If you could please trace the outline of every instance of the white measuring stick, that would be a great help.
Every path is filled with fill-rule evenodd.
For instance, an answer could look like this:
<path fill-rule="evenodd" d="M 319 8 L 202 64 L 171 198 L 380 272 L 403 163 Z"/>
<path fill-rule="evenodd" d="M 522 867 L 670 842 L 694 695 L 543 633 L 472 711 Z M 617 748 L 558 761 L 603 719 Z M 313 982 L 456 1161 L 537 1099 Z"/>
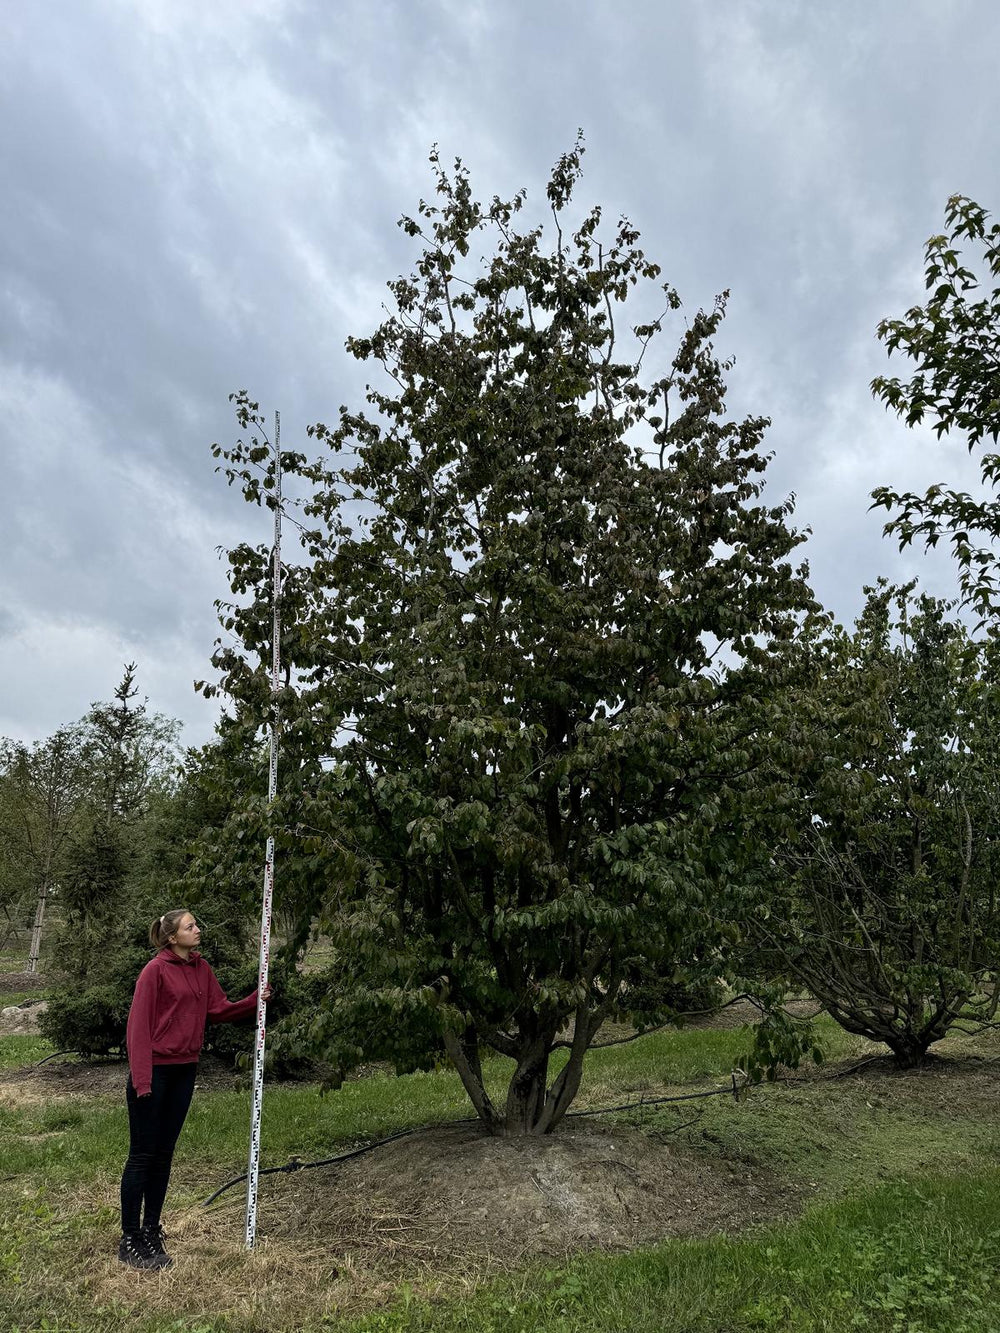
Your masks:
<path fill-rule="evenodd" d="M 266 1002 L 263 997 L 268 980 L 270 941 L 274 880 L 274 836 L 270 834 L 266 844 L 261 922 L 251 1129 L 247 1181 L 246 1225 L 246 1248 L 253 1249 L 255 1243 L 266 1028 Z M 269 814 L 276 795 L 278 725 L 278 695 L 280 688 L 280 618 L 281 568 L 280 543 L 281 493 L 280 414 L 275 412 L 275 508 L 273 570 L 273 638 L 271 683 L 272 713 L 269 731 L 270 735 L 268 798 Z"/>

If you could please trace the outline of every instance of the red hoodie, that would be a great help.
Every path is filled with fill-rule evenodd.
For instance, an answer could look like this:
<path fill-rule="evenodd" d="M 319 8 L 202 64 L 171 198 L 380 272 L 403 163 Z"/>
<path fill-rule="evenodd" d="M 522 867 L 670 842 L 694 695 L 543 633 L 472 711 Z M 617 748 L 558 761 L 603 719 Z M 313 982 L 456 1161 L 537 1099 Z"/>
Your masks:
<path fill-rule="evenodd" d="M 127 1024 L 127 1048 L 132 1084 L 137 1094 L 143 1096 L 151 1091 L 152 1067 L 197 1062 L 203 1043 L 206 1021 L 221 1022 L 235 1021 L 254 1012 L 257 1004 L 257 991 L 235 1003 L 229 1002 L 210 966 L 194 949 L 185 961 L 169 947 L 164 947 L 144 968 L 138 978 Z"/>

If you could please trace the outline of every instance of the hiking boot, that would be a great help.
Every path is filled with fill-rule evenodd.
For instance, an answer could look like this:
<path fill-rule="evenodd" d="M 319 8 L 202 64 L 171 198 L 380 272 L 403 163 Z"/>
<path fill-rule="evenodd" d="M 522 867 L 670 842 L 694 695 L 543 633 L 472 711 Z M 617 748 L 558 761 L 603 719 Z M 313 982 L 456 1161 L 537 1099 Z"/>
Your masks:
<path fill-rule="evenodd" d="M 161 1223 L 143 1225 L 139 1231 L 150 1251 L 158 1261 L 160 1267 L 170 1266 L 173 1262 L 165 1247 L 165 1234 Z"/>
<path fill-rule="evenodd" d="M 164 1262 L 150 1246 L 143 1234 L 139 1231 L 123 1233 L 119 1246 L 118 1257 L 120 1262 L 134 1268 L 148 1270 L 158 1269 L 165 1266 Z"/>

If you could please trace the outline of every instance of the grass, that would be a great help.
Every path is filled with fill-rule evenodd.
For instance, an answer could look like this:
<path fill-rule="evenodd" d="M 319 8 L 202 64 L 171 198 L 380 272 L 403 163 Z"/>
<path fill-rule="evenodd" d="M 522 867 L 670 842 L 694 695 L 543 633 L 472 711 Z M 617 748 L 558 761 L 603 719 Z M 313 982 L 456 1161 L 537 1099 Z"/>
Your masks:
<path fill-rule="evenodd" d="M 0 974 L 22 972 L 27 968 L 30 950 L 30 932 L 24 932 L 24 939 L 8 941 L 7 947 L 0 949 Z"/>
<path fill-rule="evenodd" d="M 5 1035 L 0 1038 L 0 1068 L 21 1068 L 25 1066 L 35 1064 L 53 1052 L 52 1044 L 42 1037 L 27 1035 Z"/>
<path fill-rule="evenodd" d="M 267 1089 L 264 1107 L 264 1166 L 284 1164 L 293 1154 L 307 1160 L 326 1155 L 345 1145 L 376 1138 L 407 1128 L 471 1116 L 471 1108 L 458 1077 L 450 1069 L 399 1078 L 385 1072 L 346 1084 L 337 1092 L 322 1096 L 313 1085 L 279 1085 Z M 591 1052 L 579 1107 L 606 1105 L 644 1092 L 656 1094 L 709 1077 L 724 1080 L 747 1040 L 745 1032 L 693 1030 L 654 1033 L 634 1043 Z M 245 1170 L 246 1130 L 250 1115 L 250 1092 L 246 1090 L 196 1095 L 184 1129 L 184 1144 L 202 1182 Z M 74 1179 L 100 1162 L 109 1143 L 121 1150 L 126 1129 L 118 1099 L 89 1108 L 76 1133 L 77 1149 L 64 1167 Z M 63 1114 L 57 1106 L 26 1108 L 16 1115 L 22 1142 L 4 1154 L 8 1169 L 36 1176 L 50 1171 L 55 1147 L 36 1137 L 54 1128 L 48 1119 Z M 53 1048 L 40 1037 L 8 1037 L 0 1040 L 0 1068 L 36 1063 Z M 492 1093 L 501 1095 L 510 1063 L 498 1058 L 485 1065 Z"/>
<path fill-rule="evenodd" d="M 1000 1327 L 1000 1113 L 990 1099 L 961 1105 L 945 1070 L 904 1084 L 847 1079 L 762 1086 L 741 1104 L 722 1097 L 676 1106 L 641 1106 L 617 1118 L 669 1137 L 677 1151 L 773 1174 L 805 1205 L 792 1220 L 736 1235 L 672 1241 L 626 1255 L 589 1254 L 561 1263 L 537 1264 L 504 1276 L 432 1274 L 369 1284 L 367 1313 L 344 1303 L 326 1246 L 263 1242 L 252 1256 L 243 1251 L 236 1203 L 219 1215 L 206 1214 L 198 1204 L 221 1181 L 245 1170 L 249 1093 L 203 1090 L 197 1093 L 177 1156 L 171 1194 L 188 1253 L 171 1276 L 152 1278 L 119 1270 L 109 1257 L 115 1233 L 117 1181 L 128 1143 L 123 1108 L 118 1094 L 30 1099 L 0 1084 L 0 1330 L 99 1333 L 125 1325 L 139 1333 L 249 1333 L 340 1328 L 358 1333 L 459 1332 L 622 1333 L 670 1328 L 682 1333 L 740 1333 L 776 1328 L 801 1333 L 860 1328 L 882 1333 L 983 1333 Z M 339 1147 L 412 1126 L 467 1116 L 469 1107 L 455 1074 L 444 1070 L 400 1078 L 379 1074 L 322 1097 L 314 1086 L 270 1086 L 264 1104 L 265 1164 L 327 1155 Z M 589 1056 L 580 1105 L 604 1105 L 689 1085 L 722 1085 L 748 1038 L 740 1029 L 652 1033 L 636 1043 L 596 1050 Z M 37 1037 L 0 1037 L 0 1067 L 33 1063 L 51 1048 Z M 868 1048 L 829 1024 L 820 1024 L 831 1060 L 854 1058 Z M 502 1086 L 504 1062 L 490 1065 L 491 1083 Z"/>
<path fill-rule="evenodd" d="M 626 1255 L 591 1254 L 557 1268 L 537 1268 L 516 1278 L 492 1283 L 468 1298 L 435 1304 L 404 1298 L 388 1311 L 373 1312 L 348 1326 L 359 1333 L 584 1333 L 640 1333 L 667 1328 L 676 1333 L 746 1333 L 756 1330 L 793 1330 L 797 1333 L 838 1333 L 855 1328 L 901 1332 L 993 1333 L 1000 1317 L 1000 1176 L 994 1172 L 966 1177 L 891 1183 L 867 1194 L 812 1209 L 799 1222 L 746 1237 L 678 1241 Z"/>

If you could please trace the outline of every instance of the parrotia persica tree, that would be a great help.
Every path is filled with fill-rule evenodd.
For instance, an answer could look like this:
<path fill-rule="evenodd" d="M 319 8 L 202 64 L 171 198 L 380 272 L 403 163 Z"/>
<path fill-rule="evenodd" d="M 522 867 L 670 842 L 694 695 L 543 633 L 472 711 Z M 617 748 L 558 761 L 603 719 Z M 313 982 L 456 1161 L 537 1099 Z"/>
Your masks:
<path fill-rule="evenodd" d="M 932 547 L 944 536 L 950 541 L 958 563 L 963 593 L 983 615 L 995 611 L 1000 590 L 995 543 L 1000 536 L 1000 513 L 995 496 L 1000 479 L 1000 455 L 988 449 L 1000 437 L 1000 227 L 980 205 L 958 194 L 949 200 L 946 213 L 948 233 L 930 237 L 925 250 L 927 302 L 909 309 L 901 319 L 884 319 L 877 330 L 890 355 L 899 351 L 917 366 L 912 378 L 876 377 L 872 392 L 913 426 L 928 420 L 939 437 L 955 431 L 963 434 L 971 451 L 987 446 L 980 456 L 981 479 L 989 495 L 981 498 L 936 483 L 921 495 L 881 487 L 872 493 L 875 504 L 892 514 L 884 529 L 904 546 L 917 539 Z M 981 251 L 978 274 L 962 247 Z"/>
<path fill-rule="evenodd" d="M 759 724 L 756 704 L 781 674 L 782 648 L 811 602 L 803 572 L 788 561 L 800 538 L 788 526 L 790 504 L 762 504 L 764 419 L 724 419 L 724 367 L 712 349 L 726 300 L 691 317 L 676 352 L 652 372 L 663 326 L 680 303 L 624 218 L 604 235 L 600 208 L 572 217 L 582 151 L 580 142 L 558 161 L 547 187 L 551 231 L 521 224 L 524 196 L 478 204 L 461 162 L 448 172 L 432 154 L 436 195 L 400 224 L 420 249 L 413 273 L 390 282 L 391 308 L 380 328 L 347 348 L 377 371 L 363 411 L 342 408 L 335 426 L 316 425 L 319 459 L 286 452 L 282 465 L 308 493 L 304 560 L 287 571 L 284 658 L 294 662 L 294 684 L 283 692 L 281 855 L 307 869 L 316 921 L 338 951 L 335 984 L 300 1036 L 343 1065 L 374 1048 L 440 1037 L 482 1121 L 493 1133 L 549 1133 L 579 1089 L 585 1052 L 608 1014 L 627 1008 L 629 979 L 684 968 L 719 944 L 718 895 L 741 851 L 725 830 L 727 805 L 751 799 L 746 777 Z M 219 646 L 214 659 L 234 722 L 252 739 L 266 719 L 270 613 L 269 551 L 244 546 L 230 553 L 234 591 L 252 596 L 223 615 L 242 646 Z M 259 408 L 241 393 L 237 413 L 246 438 L 222 454 L 229 475 L 258 503 L 273 484 Z M 512 1060 L 503 1102 L 484 1078 L 484 1052 Z M 632 301 L 646 316 L 630 327 Z"/>
<path fill-rule="evenodd" d="M 773 713 L 774 734 L 784 742 L 784 797 L 772 801 L 799 822 L 797 837 L 788 826 L 773 840 L 758 880 L 758 908 L 746 918 L 765 971 L 806 988 L 846 1030 L 888 1044 L 900 1066 L 915 1065 L 955 1022 L 979 1023 L 994 1019 L 1000 994 L 996 969 L 1000 924 L 996 887 L 1000 864 L 1000 682 L 996 642 L 974 642 L 944 603 L 882 585 L 871 594 L 853 634 L 837 628 L 813 646 L 811 670 Z"/>

